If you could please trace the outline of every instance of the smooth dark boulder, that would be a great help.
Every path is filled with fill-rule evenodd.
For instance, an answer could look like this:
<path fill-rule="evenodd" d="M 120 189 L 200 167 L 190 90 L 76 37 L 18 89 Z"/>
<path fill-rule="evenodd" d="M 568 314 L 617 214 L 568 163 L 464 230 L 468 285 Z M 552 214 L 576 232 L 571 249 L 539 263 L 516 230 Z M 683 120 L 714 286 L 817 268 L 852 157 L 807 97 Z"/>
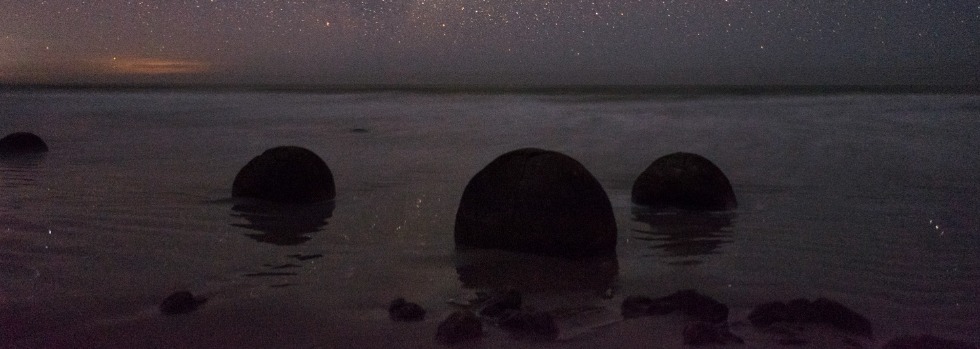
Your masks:
<path fill-rule="evenodd" d="M 946 339 L 929 335 L 923 335 L 919 336 L 903 336 L 892 339 L 881 348 L 883 349 L 978 349 L 977 345 L 965 342 Z"/>
<path fill-rule="evenodd" d="M 388 310 L 390 318 L 395 321 L 419 321 L 424 320 L 426 312 L 421 306 L 415 303 L 408 302 L 403 298 L 398 298 L 390 302 Z"/>
<path fill-rule="evenodd" d="M 464 190 L 456 216 L 454 237 L 457 247 L 470 248 L 498 249 L 535 254 L 576 258 L 614 255 L 617 241 L 616 223 L 609 199 L 600 184 L 582 164 L 566 155 L 557 152 L 532 148 L 525 148 L 506 153 L 495 159 L 472 178 Z"/>
<path fill-rule="evenodd" d="M 0 139 L 0 155 L 10 155 L 36 153 L 48 152 L 48 148 L 45 142 L 38 136 L 32 133 L 26 132 L 15 132 Z"/>
<path fill-rule="evenodd" d="M 830 325 L 849 333 L 869 337 L 873 336 L 873 327 L 870 321 L 862 315 L 837 302 L 823 298 L 819 298 L 811 302 L 805 299 L 794 299 L 787 303 L 777 302 L 764 303 L 755 307 L 748 317 L 749 321 L 756 327 L 767 327 L 775 323 L 821 323 Z"/>
<path fill-rule="evenodd" d="M 453 344 L 482 337 L 483 333 L 481 320 L 471 311 L 461 310 L 453 313 L 438 325 L 436 336 L 437 341 L 446 344 Z"/>
<path fill-rule="evenodd" d="M 197 309 L 198 306 L 206 302 L 206 298 L 200 297 L 196 297 L 188 291 L 179 291 L 172 294 L 163 300 L 159 307 L 160 311 L 164 314 L 169 315 L 182 314 L 191 312 Z"/>
<path fill-rule="evenodd" d="M 233 185 L 232 196 L 237 197 L 252 198 L 283 203 L 311 203 L 332 200 L 335 196 L 335 187 L 332 173 L 324 161 L 309 149 L 293 146 L 282 146 L 267 150 L 247 163 L 236 176 Z"/>
<path fill-rule="evenodd" d="M 721 170 L 709 160 L 697 154 L 679 152 L 660 157 L 645 169 L 635 181 L 632 190 L 632 203 L 659 209 L 673 208 L 686 210 L 709 211 L 730 210 L 737 207 L 737 202 L 729 180 Z"/>

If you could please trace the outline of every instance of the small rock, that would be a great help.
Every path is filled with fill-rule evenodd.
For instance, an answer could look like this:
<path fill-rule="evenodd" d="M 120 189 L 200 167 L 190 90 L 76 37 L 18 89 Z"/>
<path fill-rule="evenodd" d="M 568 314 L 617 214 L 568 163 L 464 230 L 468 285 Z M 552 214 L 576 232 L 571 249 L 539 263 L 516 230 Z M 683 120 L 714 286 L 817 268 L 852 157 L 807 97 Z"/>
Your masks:
<path fill-rule="evenodd" d="M 819 298 L 810 304 L 810 315 L 814 320 L 832 325 L 842 330 L 855 334 L 867 337 L 873 336 L 873 328 L 871 323 L 868 319 L 843 305 L 837 302 L 823 298 Z"/>
<path fill-rule="evenodd" d="M 188 313 L 196 310 L 199 305 L 206 302 L 206 298 L 193 296 L 190 292 L 185 291 L 181 291 L 173 294 L 164 299 L 160 305 L 160 310 L 163 314 L 170 315 Z"/>
<path fill-rule="evenodd" d="M 978 349 L 977 345 L 965 342 L 946 339 L 929 335 L 923 335 L 919 336 L 903 336 L 892 339 L 881 348 L 883 349 Z"/>
<path fill-rule="evenodd" d="M 489 299 L 479 313 L 480 316 L 495 318 L 500 318 L 506 310 L 520 310 L 522 303 L 522 297 L 518 291 L 511 289 Z"/>
<path fill-rule="evenodd" d="M 624 299 L 622 306 L 622 313 L 625 319 L 651 315 L 664 315 L 679 311 L 697 320 L 713 323 L 722 323 L 727 321 L 729 311 L 727 306 L 712 298 L 692 290 L 683 290 L 664 297 L 653 299 L 643 296 L 631 296 Z"/>
<path fill-rule="evenodd" d="M 388 310 L 390 318 L 395 321 L 419 321 L 424 320 L 426 312 L 419 304 L 407 302 L 404 298 L 398 298 L 390 303 Z"/>
<path fill-rule="evenodd" d="M 698 320 L 713 323 L 719 323 L 726 322 L 729 314 L 728 307 L 712 298 L 692 290 L 682 290 L 670 295 L 655 300 L 649 311 L 655 314 L 664 314 L 676 311 L 680 311 Z"/>
<path fill-rule="evenodd" d="M 482 324 L 480 320 L 473 312 L 466 310 L 461 310 L 453 313 L 437 326 L 436 340 L 444 344 L 453 344 L 481 337 L 483 335 Z"/>

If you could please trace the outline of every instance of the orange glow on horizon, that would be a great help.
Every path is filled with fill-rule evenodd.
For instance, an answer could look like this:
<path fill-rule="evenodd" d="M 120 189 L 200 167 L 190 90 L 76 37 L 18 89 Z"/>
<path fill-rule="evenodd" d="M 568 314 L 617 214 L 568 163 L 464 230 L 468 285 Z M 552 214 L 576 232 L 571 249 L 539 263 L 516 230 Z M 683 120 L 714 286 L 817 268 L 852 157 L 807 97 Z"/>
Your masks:
<path fill-rule="evenodd" d="M 113 57 L 110 64 L 112 73 L 142 75 L 186 74 L 194 74 L 207 72 L 211 66 L 205 62 L 186 60 L 178 60 L 143 58 L 123 58 Z"/>

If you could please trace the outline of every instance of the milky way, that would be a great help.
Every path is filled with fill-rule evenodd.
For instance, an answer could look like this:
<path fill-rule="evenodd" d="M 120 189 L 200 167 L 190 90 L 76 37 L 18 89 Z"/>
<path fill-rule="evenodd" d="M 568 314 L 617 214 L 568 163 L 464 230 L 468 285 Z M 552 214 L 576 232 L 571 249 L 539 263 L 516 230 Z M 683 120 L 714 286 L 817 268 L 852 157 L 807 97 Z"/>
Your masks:
<path fill-rule="evenodd" d="M 362 83 L 633 84 L 980 84 L 980 4 L 972 1 L 778 1 L 748 0 L 656 1 L 405 0 L 325 1 L 186 0 L 182 1 L 39 1 L 13 0 L 0 2 L 0 81 L 57 83 L 178 82 L 331 84 Z"/>

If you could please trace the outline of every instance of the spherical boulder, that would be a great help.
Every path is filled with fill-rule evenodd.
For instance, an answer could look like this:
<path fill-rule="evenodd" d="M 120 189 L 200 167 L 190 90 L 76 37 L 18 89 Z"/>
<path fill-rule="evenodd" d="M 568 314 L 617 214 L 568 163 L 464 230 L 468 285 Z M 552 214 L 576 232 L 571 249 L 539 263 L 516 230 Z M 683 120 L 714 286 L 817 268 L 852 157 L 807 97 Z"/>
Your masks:
<path fill-rule="evenodd" d="M 659 209 L 674 208 L 686 210 L 708 211 L 729 210 L 737 207 L 737 202 L 731 185 L 728 179 L 720 169 L 709 160 L 697 154 L 679 152 L 661 157 L 644 170 L 635 181 L 632 190 L 632 203 Z"/>
<path fill-rule="evenodd" d="M 281 146 L 267 150 L 247 163 L 239 172 L 234 179 L 232 195 L 236 197 L 251 198 L 284 203 L 311 203 L 332 200 L 335 196 L 335 187 L 332 173 L 324 161 L 312 151 L 301 147 L 291 146 Z"/>
<path fill-rule="evenodd" d="M 494 249 L 573 258 L 614 255 L 617 239 L 616 224 L 609 199 L 598 181 L 577 161 L 566 155 L 557 152 L 532 148 L 524 148 L 501 155 L 476 174 L 465 187 L 455 219 L 455 242 L 457 247 Z"/>
<path fill-rule="evenodd" d="M 5 154 L 43 153 L 48 151 L 48 148 L 45 142 L 38 136 L 32 133 L 26 132 L 17 132 L 8 135 L 0 139 L 0 155 Z"/>

